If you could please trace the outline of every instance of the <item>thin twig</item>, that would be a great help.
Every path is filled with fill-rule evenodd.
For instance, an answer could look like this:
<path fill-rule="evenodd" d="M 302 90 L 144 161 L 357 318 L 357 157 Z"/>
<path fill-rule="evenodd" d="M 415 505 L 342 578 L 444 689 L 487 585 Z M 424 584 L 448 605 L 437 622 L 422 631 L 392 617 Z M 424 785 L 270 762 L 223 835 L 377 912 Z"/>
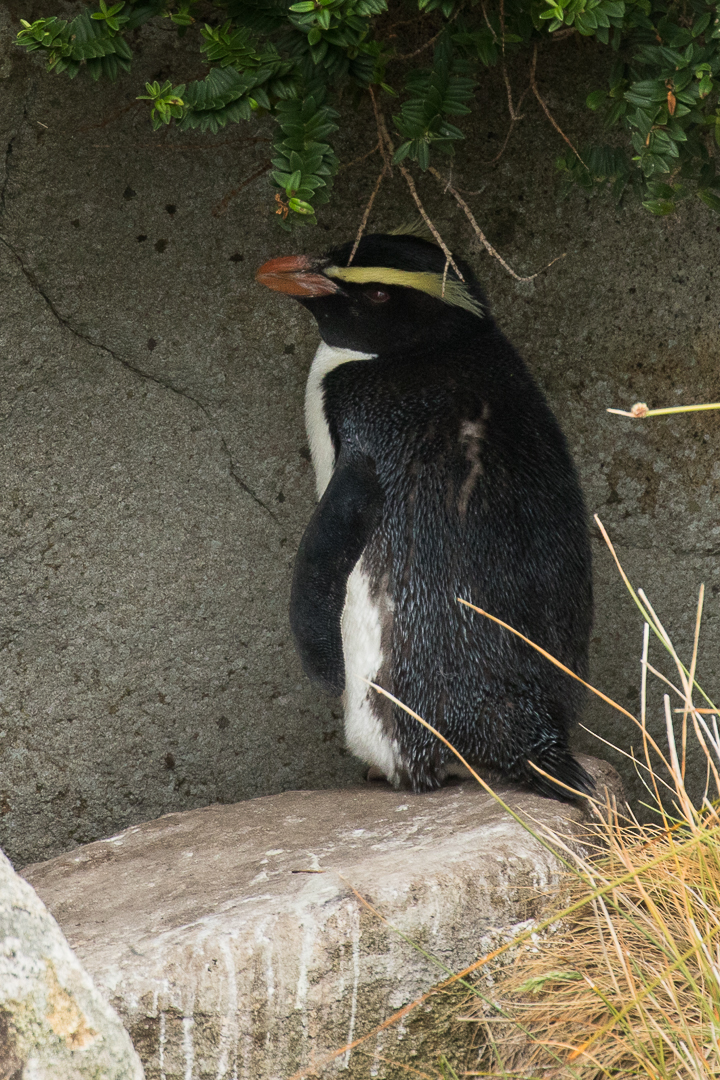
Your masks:
<path fill-rule="evenodd" d="M 502 69 L 503 77 L 505 82 L 508 100 L 508 106 L 512 122 L 523 118 L 517 114 L 512 103 L 512 93 L 509 78 L 504 60 L 502 62 Z"/>
<path fill-rule="evenodd" d="M 393 59 L 398 60 L 408 60 L 417 56 L 437 41 L 443 31 L 441 30 L 412 53 L 406 54 L 399 54 L 394 56 Z"/>
<path fill-rule="evenodd" d="M 506 87 L 508 102 L 509 113 L 513 122 L 523 118 L 518 114 L 513 105 L 511 87 L 505 61 L 505 29 L 504 6 L 504 0 L 500 0 L 501 47 L 502 57 L 501 66 L 503 77 Z"/>
<path fill-rule="evenodd" d="M 367 204 L 355 240 L 354 244 L 347 262 L 347 266 L 351 266 L 367 223 L 375 199 L 379 191 L 382 182 L 387 172 L 387 166 L 384 165 L 377 178 L 373 191 Z"/>
<path fill-rule="evenodd" d="M 447 184 L 447 190 L 456 200 L 465 213 L 473 229 L 485 248 L 506 270 L 517 282 L 529 282 L 562 258 L 566 257 L 566 253 L 561 254 L 540 270 L 529 276 L 520 276 L 513 270 L 494 248 L 487 239 L 477 223 L 469 207 L 457 190 L 451 184 Z M 446 184 L 445 180 L 433 166 L 429 170 L 441 183 Z"/>
<path fill-rule="evenodd" d="M 413 18 L 397 21 L 391 24 L 387 29 L 384 36 L 392 36 L 390 32 L 399 27 L 410 25 L 417 25 L 418 17 L 423 18 L 427 18 L 429 13 L 422 12 L 419 17 L 416 13 Z"/>
<path fill-rule="evenodd" d="M 571 149 L 583 166 L 589 172 L 590 170 L 575 147 L 556 122 L 539 92 L 536 80 L 536 66 L 538 46 L 535 44 L 533 52 L 533 56 L 530 75 L 530 84 L 534 94 L 551 124 Z"/>
<path fill-rule="evenodd" d="M 500 150 L 493 159 L 482 160 L 482 164 L 489 165 L 494 165 L 500 160 L 504 153 L 515 125 L 518 121 L 524 119 L 524 115 L 511 116 L 510 124 L 504 141 Z M 530 90 L 529 85 L 521 96 L 518 102 L 517 109 L 519 110 L 523 101 Z M 466 191 L 465 193 L 470 195 L 481 194 L 481 191 L 474 192 Z M 464 189 L 457 189 L 461 191 Z"/>
<path fill-rule="evenodd" d="M 407 184 L 414 201 L 425 223 L 461 282 L 465 280 L 451 253 L 434 224 L 427 213 L 420 199 L 412 176 L 404 165 L 400 164 L 398 166 Z M 387 169 L 392 169 L 391 156 L 394 152 L 395 147 L 387 129 L 384 117 L 378 107 L 372 87 L 369 87 L 376 116 L 376 120 L 381 139 L 385 147 L 384 155 Z"/>
<path fill-rule="evenodd" d="M 491 33 L 493 37 L 494 43 L 497 44 L 498 40 L 497 35 L 488 17 L 485 2 L 485 0 L 481 0 L 481 5 L 484 18 L 487 26 Z"/>
<path fill-rule="evenodd" d="M 211 211 L 213 217 L 221 216 L 227 209 L 230 202 L 240 193 L 254 181 L 268 172 L 272 166 L 271 161 L 266 160 L 256 171 L 242 181 L 240 185 L 227 194 Z"/>
<path fill-rule="evenodd" d="M 387 134 L 383 118 L 378 106 L 373 87 L 368 87 L 376 120 L 376 124 L 378 135 L 378 143 L 372 152 L 379 149 L 383 159 L 383 167 L 378 177 L 374 188 L 367 205 L 350 254 L 347 265 L 351 266 L 367 223 L 372 207 L 385 175 L 392 175 L 392 161 L 385 142 Z"/>
<path fill-rule="evenodd" d="M 511 122 L 501 148 L 497 155 L 493 159 L 485 160 L 482 164 L 491 165 L 497 164 L 503 155 L 508 144 L 514 127 L 516 122 L 516 118 L 511 118 Z M 465 192 L 470 195 L 479 194 L 482 192 Z"/>
<path fill-rule="evenodd" d="M 443 274 L 442 286 L 441 297 L 444 298 L 447 278 L 447 274 L 449 266 L 449 260 L 446 258 Z"/>
<path fill-rule="evenodd" d="M 465 280 L 452 255 L 444 241 L 425 210 L 417 192 L 413 178 L 406 168 L 401 164 L 399 168 L 407 184 L 413 198 L 424 221 L 430 230 L 436 241 L 441 248 L 446 257 L 447 262 L 451 265 L 457 276 L 461 281 Z"/>
<path fill-rule="evenodd" d="M 438 40 L 445 28 L 455 21 L 459 14 L 461 9 L 459 7 L 452 16 L 435 35 L 414 51 L 408 54 L 400 54 L 393 57 L 394 60 L 407 60 L 415 57 L 419 55 Z"/>
<path fill-rule="evenodd" d="M 381 149 L 381 143 L 378 139 L 378 143 L 369 151 L 361 156 L 356 158 L 351 161 L 340 166 L 338 173 L 350 168 L 357 164 L 358 164 L 365 160 Z"/>
<path fill-rule="evenodd" d="M 373 107 L 380 146 L 380 150 L 387 170 L 392 174 L 392 166 L 391 153 L 394 148 L 388 134 L 384 119 L 378 105 L 373 87 L 369 85 L 368 89 L 371 99 Z M 390 147 L 390 154 L 388 151 L 388 143 Z"/>

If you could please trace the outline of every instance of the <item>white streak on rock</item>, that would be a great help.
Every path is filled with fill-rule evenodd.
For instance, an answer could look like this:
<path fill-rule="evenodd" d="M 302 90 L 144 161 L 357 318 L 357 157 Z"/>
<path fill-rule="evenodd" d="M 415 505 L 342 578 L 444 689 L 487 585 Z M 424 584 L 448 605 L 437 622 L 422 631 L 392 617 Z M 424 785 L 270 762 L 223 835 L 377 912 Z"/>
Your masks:
<path fill-rule="evenodd" d="M 359 908 L 354 904 L 350 911 L 353 973 L 353 981 L 351 1001 L 351 1013 L 347 1041 L 348 1045 L 352 1043 L 354 1034 L 357 1010 L 358 989 L 360 974 L 360 915 Z M 344 1057 L 344 1067 L 348 1069 L 352 1051 L 349 1046 Z"/>
<path fill-rule="evenodd" d="M 370 1070 L 370 1076 L 377 1076 L 380 1070 L 383 1032 L 378 1032 L 377 1038 Z M 383 1016 L 381 1022 L 384 1022 L 386 1016 Z"/>
<path fill-rule="evenodd" d="M 238 1011 L 238 991 L 235 965 L 236 961 L 232 951 L 230 938 L 224 937 L 218 941 L 219 949 L 223 956 L 226 969 L 226 1002 L 223 1012 L 223 1022 L 219 1042 L 219 1053 L 216 1080 L 223 1080 L 228 1071 L 231 1053 L 233 1057 L 233 1063 L 236 1067 L 237 1053 L 238 1031 L 237 1015 Z"/>
<path fill-rule="evenodd" d="M 194 1024 L 194 1020 L 192 1016 L 184 1016 L 182 1021 L 183 1031 L 183 1049 L 185 1060 L 185 1069 L 184 1080 L 193 1080 L 194 1058 L 193 1028 Z"/>
<path fill-rule="evenodd" d="M 295 1010 L 304 1010 L 309 986 L 308 969 L 312 956 L 317 927 L 311 918 L 303 917 L 302 922 L 302 940 L 299 959 L 299 966 L 295 1005 Z"/>
<path fill-rule="evenodd" d="M 166 1015 L 164 1010 L 161 1010 L 159 1020 L 159 1067 L 161 1080 L 166 1080 L 164 1068 L 164 1058 L 166 1042 Z"/>

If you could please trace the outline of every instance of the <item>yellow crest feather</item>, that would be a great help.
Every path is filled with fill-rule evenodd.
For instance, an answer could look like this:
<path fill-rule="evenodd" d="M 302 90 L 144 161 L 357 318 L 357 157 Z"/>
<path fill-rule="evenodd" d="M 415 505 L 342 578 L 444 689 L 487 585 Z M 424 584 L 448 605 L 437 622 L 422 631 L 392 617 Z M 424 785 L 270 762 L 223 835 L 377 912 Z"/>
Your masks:
<path fill-rule="evenodd" d="M 426 239 L 436 244 L 435 239 L 429 227 L 422 217 L 419 217 L 413 221 L 403 223 L 394 229 L 389 231 L 389 235 L 393 235 L 397 236 L 408 235 Z"/>
<path fill-rule="evenodd" d="M 449 305 L 464 309 L 479 317 L 483 317 L 483 308 L 479 300 L 471 294 L 466 284 L 448 276 L 443 280 L 443 274 L 426 271 L 407 271 L 386 267 L 343 267 L 331 266 L 324 269 L 324 274 L 331 278 L 350 283 L 361 284 L 396 285 L 414 289 L 441 300 Z"/>

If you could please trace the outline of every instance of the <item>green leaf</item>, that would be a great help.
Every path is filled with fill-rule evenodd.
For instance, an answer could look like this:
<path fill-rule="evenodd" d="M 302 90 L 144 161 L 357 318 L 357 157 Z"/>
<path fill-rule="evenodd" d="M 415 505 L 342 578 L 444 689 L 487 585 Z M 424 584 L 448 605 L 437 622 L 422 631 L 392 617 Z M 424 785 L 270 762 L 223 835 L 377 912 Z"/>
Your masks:
<path fill-rule="evenodd" d="M 608 112 L 605 123 L 609 127 L 616 123 L 627 112 L 627 103 L 623 100 L 615 103 Z"/>
<path fill-rule="evenodd" d="M 643 201 L 643 206 L 656 216 L 665 216 L 674 212 L 676 208 L 676 204 L 668 200 L 657 199 Z"/>
<path fill-rule="evenodd" d="M 692 28 L 692 36 L 695 38 L 699 37 L 706 30 L 710 23 L 711 17 L 711 13 L 707 12 L 699 18 Z"/>
<path fill-rule="evenodd" d="M 288 195 L 292 192 L 294 192 L 300 188 L 302 181 L 302 170 L 297 170 L 292 173 L 287 183 L 286 188 Z"/>
<path fill-rule="evenodd" d="M 602 90 L 598 90 L 590 93 L 586 99 L 586 106 L 592 110 L 596 110 L 601 106 L 607 102 L 608 96 L 607 91 Z"/>
<path fill-rule="evenodd" d="M 696 193 L 701 200 L 701 201 L 712 210 L 720 214 L 720 196 L 716 195 L 709 191 L 705 190 L 701 190 Z"/>
<path fill-rule="evenodd" d="M 658 198 L 662 198 L 668 200 L 674 199 L 676 195 L 675 189 L 670 185 L 660 182 L 650 182 L 646 185 L 649 193 Z"/>

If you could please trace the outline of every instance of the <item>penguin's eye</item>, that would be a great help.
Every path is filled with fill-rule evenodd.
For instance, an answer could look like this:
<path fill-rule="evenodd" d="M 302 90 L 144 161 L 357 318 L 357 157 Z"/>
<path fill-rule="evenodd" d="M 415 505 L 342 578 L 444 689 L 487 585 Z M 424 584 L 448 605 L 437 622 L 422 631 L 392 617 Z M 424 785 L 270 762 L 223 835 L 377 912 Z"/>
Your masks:
<path fill-rule="evenodd" d="M 370 301 L 376 304 L 384 303 L 390 299 L 390 294 L 384 290 L 377 288 L 371 288 L 373 289 L 366 290 L 364 294 Z"/>

